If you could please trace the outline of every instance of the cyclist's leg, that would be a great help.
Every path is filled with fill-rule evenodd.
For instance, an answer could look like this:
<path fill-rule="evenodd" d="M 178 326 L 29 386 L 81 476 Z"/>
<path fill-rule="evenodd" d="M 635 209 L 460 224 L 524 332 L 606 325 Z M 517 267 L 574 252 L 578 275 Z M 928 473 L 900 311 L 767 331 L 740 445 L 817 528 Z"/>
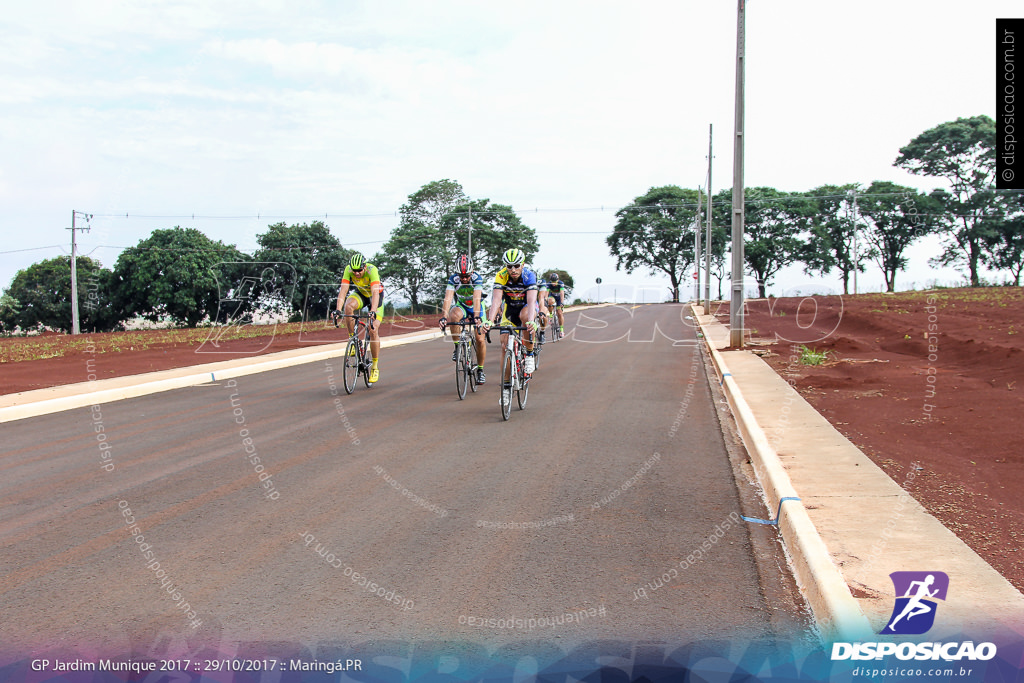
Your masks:
<path fill-rule="evenodd" d="M 478 367 L 482 369 L 484 365 L 486 356 L 486 348 L 485 335 L 483 327 L 478 325 L 476 329 L 475 347 L 476 349 L 478 363 Z M 485 314 L 485 313 L 482 309 L 475 316 L 482 320 Z"/>
<path fill-rule="evenodd" d="M 458 323 L 462 321 L 464 317 L 464 309 L 459 303 L 455 303 L 449 310 L 447 314 L 447 318 L 450 325 L 448 328 L 451 340 L 455 349 L 452 356 L 452 360 L 456 361 L 456 354 L 460 336 L 461 336 L 462 327 L 457 325 L 451 325 L 451 323 Z"/>
<path fill-rule="evenodd" d="M 502 306 L 500 325 L 506 326 L 519 325 L 518 311 L 508 310 L 507 303 L 503 303 Z M 504 332 L 501 334 L 502 358 L 509 344 L 509 333 Z M 503 375 L 503 381 L 508 381 L 509 377 Z"/>
<path fill-rule="evenodd" d="M 370 344 L 372 361 L 375 368 L 379 357 L 380 346 L 379 329 L 383 319 L 383 292 L 380 292 L 378 300 L 378 304 L 375 323 L 371 330 L 371 340 Z M 369 312 L 369 300 L 366 305 Z"/>
<path fill-rule="evenodd" d="M 465 315 L 465 310 L 461 304 L 455 303 L 448 312 L 447 317 L 449 323 L 458 323 L 462 321 Z M 450 327 L 449 332 L 453 343 L 457 343 L 461 332 L 461 327 Z"/>
<path fill-rule="evenodd" d="M 348 316 L 352 316 L 365 305 L 364 301 L 361 295 L 358 291 L 350 291 L 344 303 L 344 313 Z M 351 317 L 344 317 L 345 324 L 351 338 L 355 333 L 355 320 Z"/>

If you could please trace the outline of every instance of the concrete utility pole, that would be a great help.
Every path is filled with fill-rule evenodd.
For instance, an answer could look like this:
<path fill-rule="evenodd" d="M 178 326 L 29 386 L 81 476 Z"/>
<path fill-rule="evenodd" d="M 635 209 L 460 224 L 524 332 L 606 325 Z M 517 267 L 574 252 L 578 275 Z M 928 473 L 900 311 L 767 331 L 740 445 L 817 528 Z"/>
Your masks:
<path fill-rule="evenodd" d="M 707 186 L 706 236 L 705 243 L 705 274 L 704 272 L 705 292 L 705 315 L 710 314 L 710 275 L 713 215 L 712 210 L 712 134 L 713 126 L 709 123 L 709 142 L 708 163 Z"/>
<path fill-rule="evenodd" d="M 857 275 L 859 268 L 859 263 L 857 217 L 857 194 L 856 189 L 851 189 L 853 214 L 852 220 L 853 234 L 853 266 L 854 264 L 853 274 L 854 294 L 858 294 L 857 285 Z"/>
<path fill-rule="evenodd" d="M 700 300 L 700 282 L 699 278 L 701 251 L 701 234 L 702 226 L 701 221 L 702 199 L 702 190 L 698 187 L 698 194 L 696 210 L 695 242 L 694 261 L 694 281 L 693 300 L 699 304 Z"/>
<path fill-rule="evenodd" d="M 734 348 L 744 347 L 744 317 L 743 313 L 744 297 L 743 287 L 744 277 L 744 174 L 743 170 L 744 150 L 743 130 L 744 126 L 744 88 L 745 0 L 738 0 L 735 115 L 734 162 L 732 230 L 732 287 L 730 307 L 730 346 Z"/>
<path fill-rule="evenodd" d="M 77 278 L 77 257 L 76 234 L 76 230 L 89 231 L 88 223 L 91 219 L 93 215 L 78 211 L 73 210 L 72 215 L 72 225 L 70 229 L 72 233 L 71 270 L 72 324 L 72 334 L 76 335 L 80 333 Z M 76 227 L 76 217 L 82 216 L 87 222 L 86 227 Z"/>

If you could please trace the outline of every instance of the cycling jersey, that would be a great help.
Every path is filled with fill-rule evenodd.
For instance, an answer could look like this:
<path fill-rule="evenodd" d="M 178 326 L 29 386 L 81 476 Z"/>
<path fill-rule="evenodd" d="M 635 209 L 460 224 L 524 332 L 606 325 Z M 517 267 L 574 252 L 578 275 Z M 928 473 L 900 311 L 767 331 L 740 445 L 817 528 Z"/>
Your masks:
<path fill-rule="evenodd" d="M 452 274 L 447 281 L 446 291 L 454 291 L 454 302 L 461 305 L 468 312 L 473 312 L 473 304 L 474 294 L 478 292 L 482 293 L 483 286 L 484 282 L 482 277 L 479 273 L 473 272 L 468 283 L 463 283 L 460 278 L 458 273 Z M 481 298 L 479 315 L 482 315 L 483 303 Z"/>
<path fill-rule="evenodd" d="M 556 305 L 563 305 L 562 299 L 566 289 L 567 289 L 567 285 L 560 279 L 553 283 L 546 279 L 540 286 L 541 293 L 539 296 L 543 297 L 545 290 L 553 298 L 555 299 Z"/>
<path fill-rule="evenodd" d="M 567 286 L 564 282 L 559 279 L 558 281 L 553 283 L 546 279 L 540 287 L 541 290 L 546 290 L 553 294 L 561 294 Z"/>
<path fill-rule="evenodd" d="M 361 276 L 355 277 L 350 265 L 346 267 L 342 280 L 342 285 L 347 283 L 351 285 L 367 298 L 371 295 L 371 285 L 376 284 L 380 285 L 380 279 L 377 267 L 368 263 L 364 263 L 364 269 Z M 381 285 L 381 293 L 383 289 Z"/>
<path fill-rule="evenodd" d="M 508 308 L 518 310 L 523 308 L 526 303 L 527 291 L 537 290 L 537 281 L 536 274 L 529 268 L 524 266 L 519 280 L 511 280 L 510 275 L 507 268 L 502 268 L 495 277 L 494 284 L 494 289 L 502 292 L 504 302 Z"/>

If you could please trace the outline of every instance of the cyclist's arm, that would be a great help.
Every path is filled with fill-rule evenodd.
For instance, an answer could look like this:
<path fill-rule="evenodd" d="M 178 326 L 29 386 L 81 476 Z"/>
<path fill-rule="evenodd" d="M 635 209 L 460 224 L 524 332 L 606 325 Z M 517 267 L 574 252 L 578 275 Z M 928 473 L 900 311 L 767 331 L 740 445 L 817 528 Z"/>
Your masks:
<path fill-rule="evenodd" d="M 494 320 L 499 312 L 503 296 L 503 290 L 499 287 L 495 286 L 492 295 L 491 305 L 487 313 L 487 320 Z"/>
<path fill-rule="evenodd" d="M 536 289 L 527 289 L 526 294 L 526 303 L 522 310 L 526 313 L 526 315 L 520 314 L 520 318 L 524 323 L 533 320 L 537 303 L 537 293 Z"/>
<path fill-rule="evenodd" d="M 337 309 L 340 313 L 344 312 L 344 302 L 348 294 L 350 287 L 350 282 L 343 279 L 339 291 L 337 303 Z"/>
<path fill-rule="evenodd" d="M 446 288 L 444 299 L 441 310 L 441 316 L 446 317 L 453 303 L 454 293 L 455 295 L 454 289 L 450 288 Z"/>
<path fill-rule="evenodd" d="M 539 309 L 539 314 L 542 316 L 548 316 L 547 300 L 548 296 L 545 296 L 548 294 L 547 290 L 542 290 L 536 294 L 536 298 Z M 529 291 L 528 294 L 529 297 Z"/>
<path fill-rule="evenodd" d="M 481 303 L 483 290 L 481 285 L 477 285 L 479 286 L 474 287 L 472 308 L 474 317 L 478 312 L 482 311 L 482 307 Z"/>
<path fill-rule="evenodd" d="M 379 296 L 382 291 L 382 284 L 378 281 L 373 281 L 370 286 L 371 293 L 370 300 L 370 311 L 371 321 L 376 321 Z"/>

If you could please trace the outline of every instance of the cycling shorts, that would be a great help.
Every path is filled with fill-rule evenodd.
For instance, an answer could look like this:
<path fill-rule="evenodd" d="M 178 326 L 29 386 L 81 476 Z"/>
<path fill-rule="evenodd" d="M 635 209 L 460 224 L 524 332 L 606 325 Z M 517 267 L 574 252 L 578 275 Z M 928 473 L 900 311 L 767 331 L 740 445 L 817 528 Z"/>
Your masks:
<path fill-rule="evenodd" d="M 365 308 L 370 309 L 370 298 L 357 289 L 352 289 L 348 294 L 348 298 L 352 298 L 357 299 L 360 303 L 359 309 Z M 376 314 L 376 318 L 379 323 L 383 318 L 383 298 L 384 294 L 381 290 L 378 294 L 378 304 Z"/>

